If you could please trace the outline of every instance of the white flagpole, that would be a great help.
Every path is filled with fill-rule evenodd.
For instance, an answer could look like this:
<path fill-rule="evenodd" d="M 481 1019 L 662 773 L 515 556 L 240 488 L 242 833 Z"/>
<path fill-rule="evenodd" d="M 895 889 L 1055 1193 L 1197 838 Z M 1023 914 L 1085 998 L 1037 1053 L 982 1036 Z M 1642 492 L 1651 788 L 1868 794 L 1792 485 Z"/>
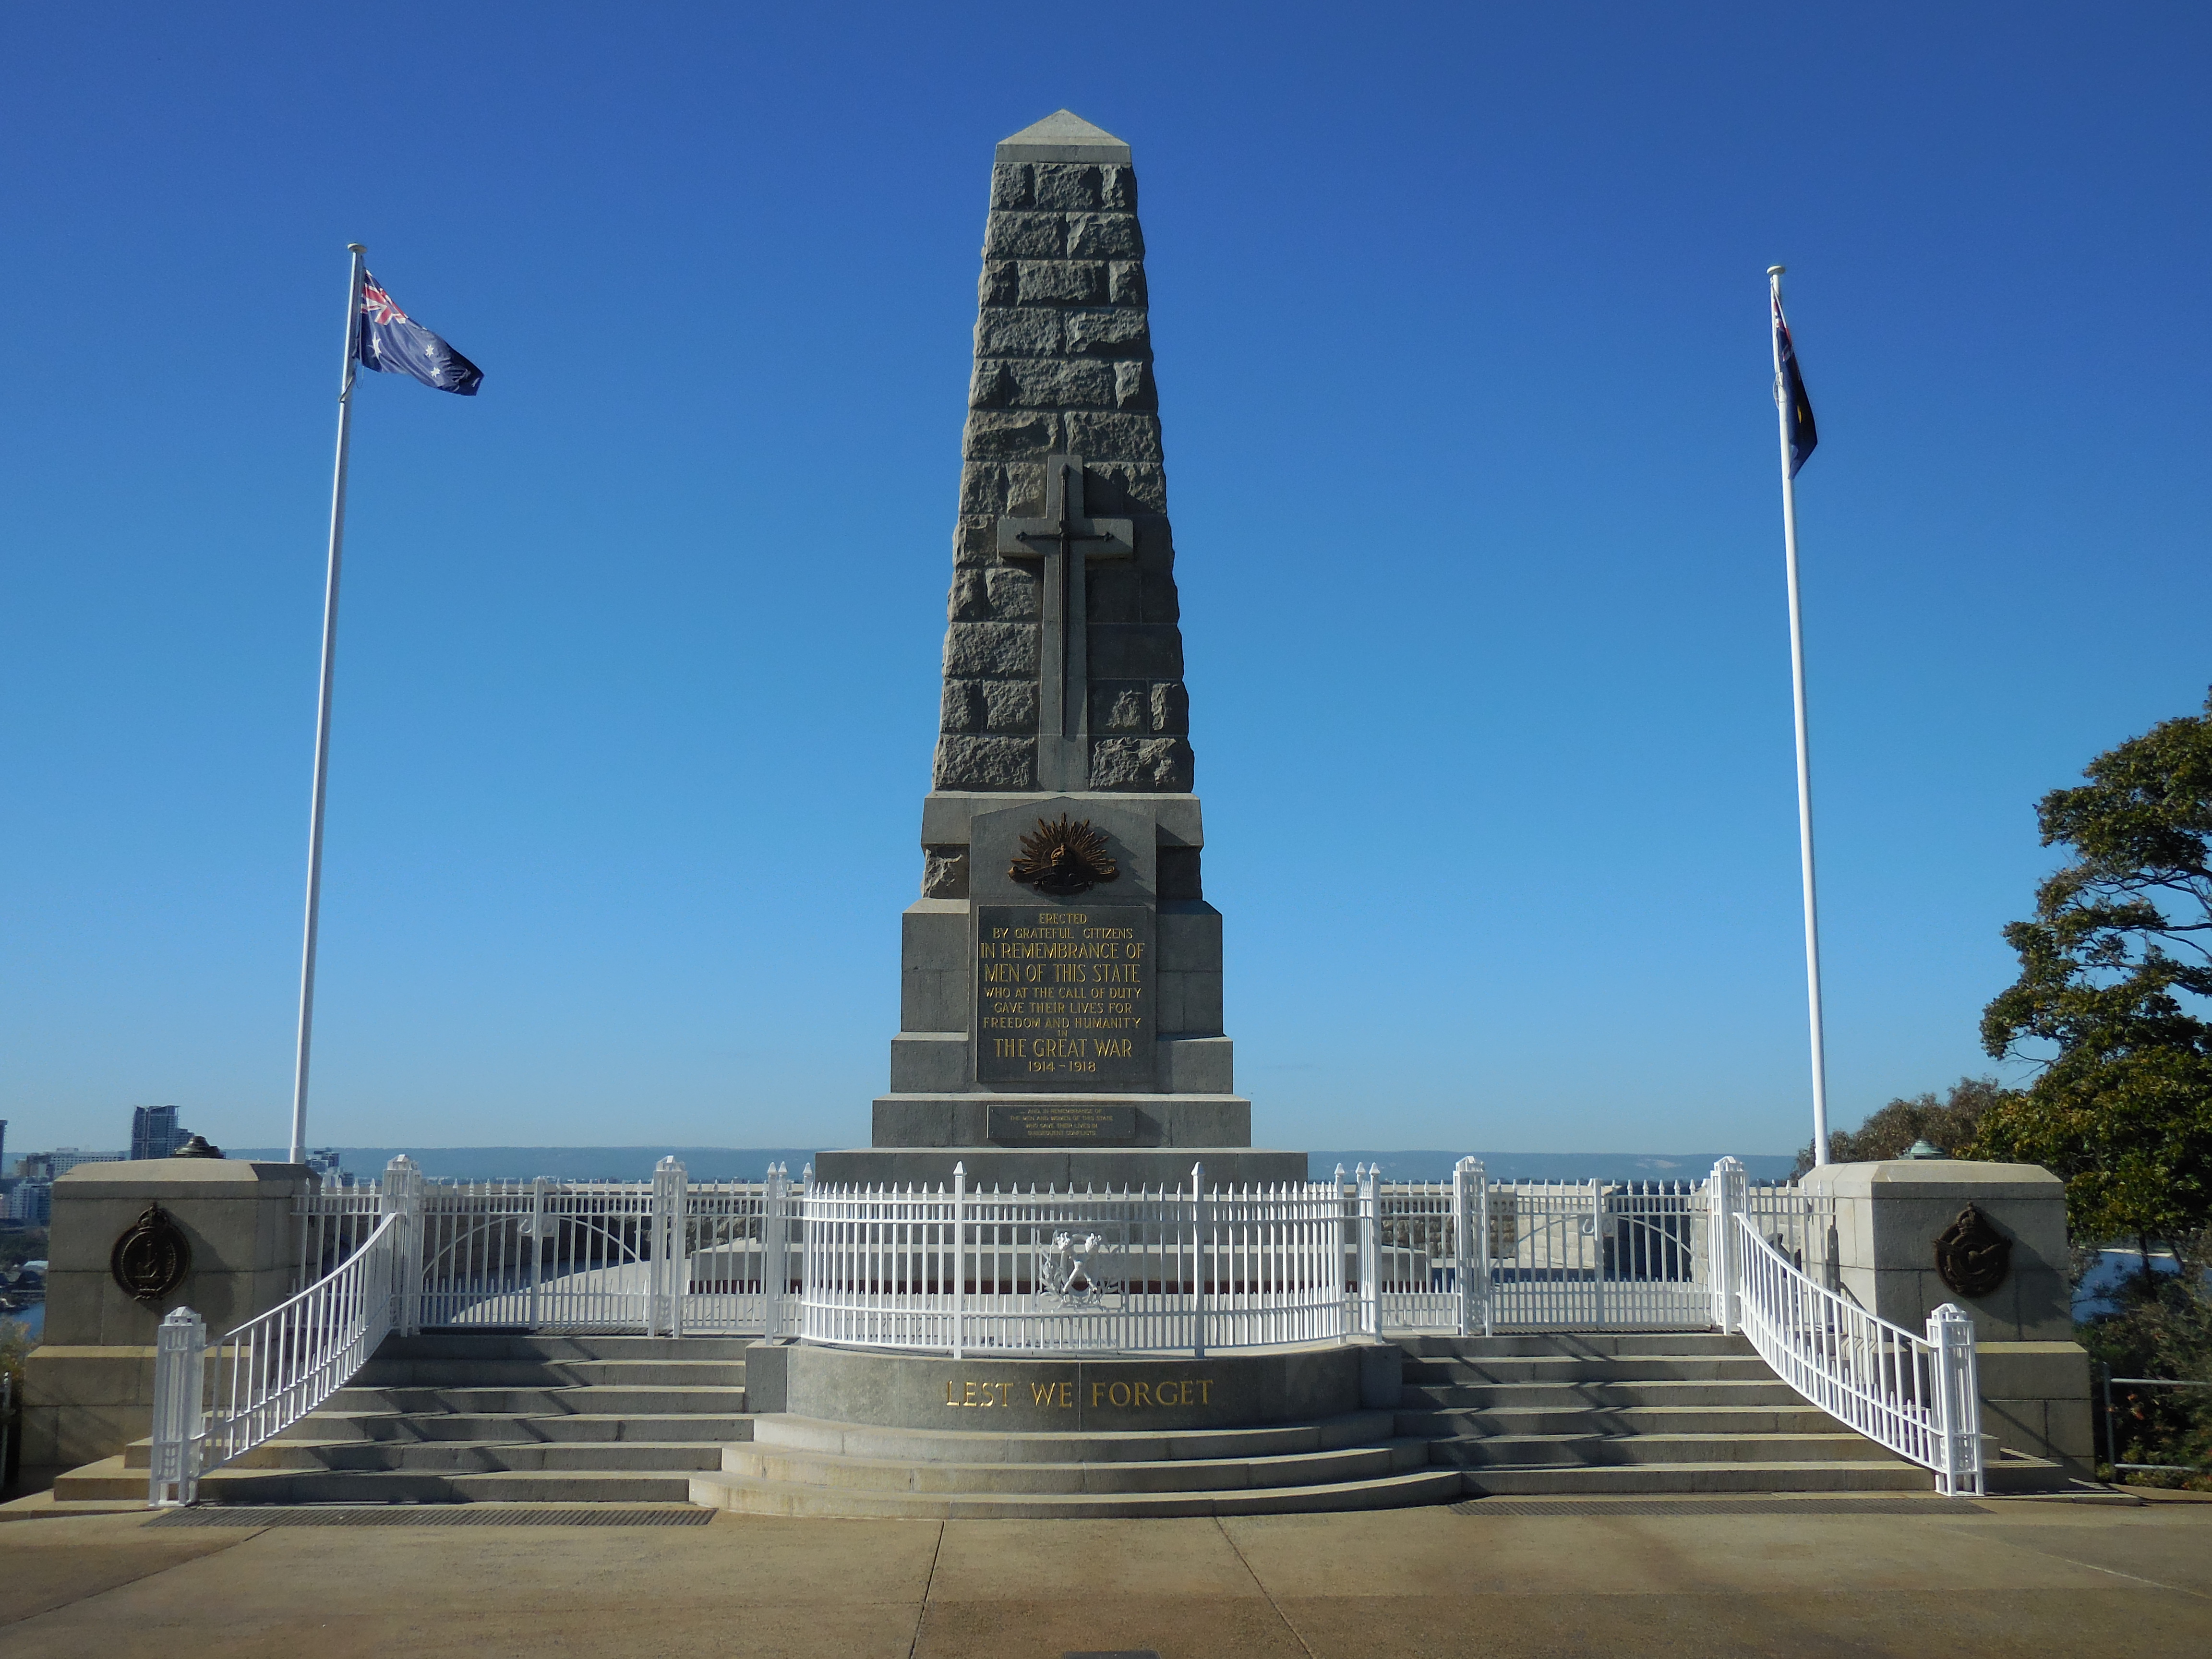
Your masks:
<path fill-rule="evenodd" d="M 1779 432 L 1788 597 L 1791 637 L 1796 769 L 1813 1090 L 1814 1124 L 1813 1155 L 1816 1167 L 1830 1162 L 1807 699 L 1793 470 L 1778 330 L 1773 330 L 1775 391 Z M 1780 315 L 1781 278 L 1786 268 L 1778 265 L 1768 269 L 1773 316 Z"/>
<path fill-rule="evenodd" d="M 361 312 L 366 246 L 349 244 L 351 257 L 331 502 L 313 789 L 294 1097 L 289 1161 L 296 1164 L 306 1161 L 306 1121 L 314 996 L 326 776 L 349 446 L 351 398 L 356 368 L 355 344 Z"/>

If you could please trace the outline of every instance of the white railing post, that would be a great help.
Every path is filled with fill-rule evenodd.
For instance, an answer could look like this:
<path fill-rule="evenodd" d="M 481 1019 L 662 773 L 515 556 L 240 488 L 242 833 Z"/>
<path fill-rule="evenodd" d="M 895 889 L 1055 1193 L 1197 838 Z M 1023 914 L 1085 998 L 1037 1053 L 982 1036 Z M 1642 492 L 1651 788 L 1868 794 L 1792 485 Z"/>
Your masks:
<path fill-rule="evenodd" d="M 1486 1335 L 1488 1261 L 1484 1197 L 1485 1171 L 1481 1163 L 1471 1156 L 1461 1158 L 1454 1167 L 1451 1216 L 1455 1245 L 1455 1334 L 1463 1338 L 1475 1334 L 1479 1319 Z"/>
<path fill-rule="evenodd" d="M 1709 1182 L 1709 1215 L 1707 1248 L 1713 1304 L 1712 1320 L 1722 1334 L 1734 1334 L 1741 1327 L 1741 1248 L 1736 1237 L 1735 1218 L 1744 1207 L 1746 1176 L 1743 1165 L 1732 1156 L 1721 1158 L 1714 1166 Z"/>
<path fill-rule="evenodd" d="M 965 1201 L 966 1194 L 964 1162 L 956 1162 L 951 1204 L 952 1231 L 951 1269 L 952 1275 L 951 1353 L 955 1360 L 964 1358 Z"/>
<path fill-rule="evenodd" d="M 204 1319 L 188 1307 L 178 1306 L 163 1319 L 157 1330 L 148 1504 L 155 1508 L 188 1504 L 195 1500 L 204 1431 L 206 1333 Z"/>
<path fill-rule="evenodd" d="M 649 1231 L 650 1255 L 646 1316 L 647 1335 L 681 1336 L 682 1301 L 688 1288 L 688 1256 L 684 1240 L 687 1171 L 672 1153 L 658 1161 L 653 1178 Z"/>
<path fill-rule="evenodd" d="M 1206 1322 L 1207 1316 L 1206 1293 L 1206 1255 L 1203 1164 L 1194 1163 L 1191 1172 L 1193 1187 L 1193 1358 L 1204 1358 L 1206 1350 Z"/>
<path fill-rule="evenodd" d="M 1978 1370 L 1974 1325 L 1970 1316 L 1956 1304 L 1944 1304 L 1930 1313 L 1926 1324 L 1926 1340 L 1934 1351 L 1933 1379 L 1939 1454 L 1938 1489 L 1944 1496 L 1980 1496 L 1984 1494 L 1982 1448 L 1978 1421 Z"/>
<path fill-rule="evenodd" d="M 1606 1264 L 1607 1227 L 1606 1182 L 1595 1179 L 1591 1183 L 1590 1235 L 1592 1241 L 1592 1272 L 1594 1319 L 1597 1327 L 1603 1328 L 1607 1322 Z"/>
<path fill-rule="evenodd" d="M 527 1277 L 527 1322 L 534 1332 L 543 1322 L 540 1292 L 540 1281 L 546 1229 L 546 1199 L 550 1183 L 547 1177 L 540 1176 L 532 1180 L 531 1212 L 528 1223 L 529 1254 Z"/>
<path fill-rule="evenodd" d="M 1359 1329 L 1364 1335 L 1380 1336 L 1379 1248 L 1379 1164 L 1359 1166 L 1356 1170 L 1358 1190 L 1359 1297 Z"/>
<path fill-rule="evenodd" d="M 392 1324 L 398 1335 L 410 1336 L 420 1334 L 423 1273 L 423 1182 L 421 1169 L 404 1152 L 388 1163 L 381 1188 L 386 1212 L 401 1217 L 395 1251 L 393 1285 L 396 1302 Z"/>
<path fill-rule="evenodd" d="M 771 1340 L 784 1334 L 783 1307 L 788 1279 L 784 1196 L 784 1166 L 774 1163 L 767 1168 L 763 1193 L 761 1268 L 763 1300 L 763 1334 Z"/>

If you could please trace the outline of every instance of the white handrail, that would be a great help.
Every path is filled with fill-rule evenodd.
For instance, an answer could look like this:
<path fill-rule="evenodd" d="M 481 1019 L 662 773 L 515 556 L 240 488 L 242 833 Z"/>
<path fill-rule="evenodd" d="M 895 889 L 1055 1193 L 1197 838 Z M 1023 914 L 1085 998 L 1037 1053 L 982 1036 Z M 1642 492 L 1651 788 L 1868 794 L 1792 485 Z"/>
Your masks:
<path fill-rule="evenodd" d="M 232 1330 L 216 1345 L 215 1410 L 204 1411 L 207 1347 L 204 1323 L 193 1310 L 179 1306 L 164 1320 L 157 1335 L 153 1437 L 149 1460 L 149 1505 L 159 1507 L 192 1503 L 201 1475 L 234 1460 L 316 1410 L 351 1378 L 394 1326 L 395 1263 L 404 1229 L 401 1215 L 386 1215 L 343 1265 L 280 1305 Z"/>
<path fill-rule="evenodd" d="M 1752 1216 L 1736 1212 L 1732 1241 L 1735 1282 L 1735 1310 L 1744 1334 L 1777 1375 L 1814 1405 L 1869 1439 L 1936 1473 L 1939 1493 L 1982 1496 L 1984 1482 L 1973 1334 L 1970 1318 L 1955 1305 L 1945 1304 L 1930 1315 L 1925 1340 L 1866 1310 L 1808 1278 L 1763 1236 Z"/>

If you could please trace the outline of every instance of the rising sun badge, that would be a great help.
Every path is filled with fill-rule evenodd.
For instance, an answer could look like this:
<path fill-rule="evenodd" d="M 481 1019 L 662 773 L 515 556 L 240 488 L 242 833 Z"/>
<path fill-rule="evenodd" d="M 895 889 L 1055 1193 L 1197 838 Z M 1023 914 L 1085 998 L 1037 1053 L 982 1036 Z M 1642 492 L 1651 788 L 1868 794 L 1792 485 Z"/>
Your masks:
<path fill-rule="evenodd" d="M 1020 853 L 1008 869 L 1012 879 L 1048 895 L 1066 896 L 1082 893 L 1097 884 L 1117 879 L 1117 865 L 1107 851 L 1108 837 L 1088 821 L 1073 821 L 1064 813 L 1055 823 L 1039 819 L 1036 832 L 1022 836 Z"/>

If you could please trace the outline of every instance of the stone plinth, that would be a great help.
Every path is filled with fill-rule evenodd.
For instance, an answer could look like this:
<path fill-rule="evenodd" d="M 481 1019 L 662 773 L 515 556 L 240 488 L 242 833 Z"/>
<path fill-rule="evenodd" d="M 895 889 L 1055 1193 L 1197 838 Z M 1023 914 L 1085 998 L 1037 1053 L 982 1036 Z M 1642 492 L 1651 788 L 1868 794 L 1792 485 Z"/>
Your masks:
<path fill-rule="evenodd" d="M 2057 1461 L 2074 1473 L 2087 1474 L 2094 1462 L 2094 1446 L 2087 1355 L 2073 1340 L 2063 1182 L 2041 1166 L 1945 1159 L 1832 1164 L 1808 1172 L 1802 1186 L 1836 1201 L 1832 1255 L 1842 1291 L 1881 1317 L 1918 1334 L 1932 1310 L 1948 1302 L 1963 1308 L 1974 1320 L 1985 1430 L 2013 1449 Z M 2009 1272 L 1992 1291 L 1978 1298 L 1960 1295 L 1944 1283 L 1935 1261 L 1935 1241 L 1971 1203 L 2011 1245 Z"/>
<path fill-rule="evenodd" d="M 318 1179 L 303 1165 L 210 1159 L 167 1159 L 83 1164 L 54 1183 L 46 1340 L 27 1359 L 22 1458 L 27 1464 L 81 1464 L 116 1454 L 149 1431 L 155 1328 L 170 1309 L 188 1304 L 204 1317 L 211 1341 L 290 1296 L 300 1243 L 295 1203 Z M 157 1301 L 137 1301 L 113 1280 L 110 1253 L 149 1203 L 159 1204 L 191 1245 L 191 1269 L 181 1284 Z"/>

